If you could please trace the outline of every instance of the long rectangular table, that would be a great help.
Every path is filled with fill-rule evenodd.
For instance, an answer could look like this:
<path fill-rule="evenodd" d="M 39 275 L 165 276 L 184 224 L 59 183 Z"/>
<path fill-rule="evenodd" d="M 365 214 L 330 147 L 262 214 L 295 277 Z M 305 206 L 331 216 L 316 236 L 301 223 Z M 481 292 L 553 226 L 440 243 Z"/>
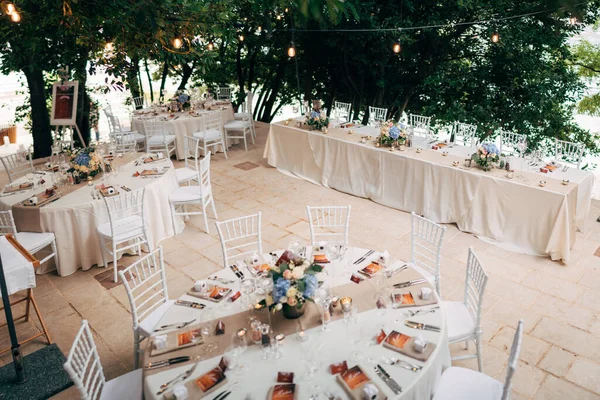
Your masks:
<path fill-rule="evenodd" d="M 593 177 L 591 173 L 573 168 L 546 174 L 518 171 L 514 179 L 507 179 L 505 171 L 496 169 L 486 172 L 477 167 L 464 167 L 464 159 L 474 150 L 458 146 L 448 149 L 449 155 L 443 157 L 442 150 L 433 150 L 429 147 L 418 153 L 413 149 L 392 152 L 386 147 L 376 148 L 373 142 L 379 130 L 369 127 L 360 128 L 350 135 L 348 129 L 331 128 L 327 134 L 298 127 L 294 119 L 288 127 L 282 122 L 272 124 L 264 153 L 269 164 L 284 173 L 404 211 L 413 211 L 439 223 L 456 223 L 461 231 L 470 232 L 485 240 L 517 252 L 550 256 L 554 260 L 569 260 L 577 229 L 583 230 L 589 212 Z M 364 144 L 359 140 L 367 134 L 373 138 Z M 539 187 L 540 180 L 548 181 L 545 187 Z M 570 183 L 566 186 L 561 183 L 562 179 L 569 179 Z M 453 161 L 460 161 L 459 167 L 453 167 Z M 521 167 L 518 160 L 513 167 Z"/>

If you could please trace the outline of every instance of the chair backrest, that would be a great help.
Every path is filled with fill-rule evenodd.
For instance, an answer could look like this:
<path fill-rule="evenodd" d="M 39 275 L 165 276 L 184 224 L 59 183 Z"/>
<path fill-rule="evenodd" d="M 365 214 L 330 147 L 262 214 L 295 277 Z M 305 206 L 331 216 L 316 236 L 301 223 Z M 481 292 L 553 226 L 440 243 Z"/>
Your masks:
<path fill-rule="evenodd" d="M 313 246 L 320 241 L 324 241 L 346 245 L 347 247 L 349 240 L 349 229 L 351 206 L 307 206 L 307 213 L 310 230 L 311 242 Z"/>
<path fill-rule="evenodd" d="M 184 149 L 185 159 L 184 161 L 185 167 L 198 171 L 199 147 L 199 139 L 186 135 L 184 142 Z"/>
<path fill-rule="evenodd" d="M 253 113 L 253 100 L 254 94 L 252 91 L 248 91 L 247 93 L 246 91 L 246 98 L 243 104 L 243 111 L 252 115 Z"/>
<path fill-rule="evenodd" d="M 466 270 L 465 290 L 464 301 L 465 306 L 473 319 L 476 323 L 476 329 L 480 329 L 481 315 L 484 294 L 488 279 L 488 276 L 480 262 L 471 248 L 469 248 Z"/>
<path fill-rule="evenodd" d="M 455 122 L 454 127 L 454 134 L 453 143 L 469 147 L 474 147 L 478 145 L 478 139 L 476 136 L 477 125 Z"/>
<path fill-rule="evenodd" d="M 581 162 L 583 154 L 585 148 L 582 143 L 577 143 L 555 139 L 555 160 L 565 160 L 572 163 L 577 164 L 578 170 L 581 166 Z"/>
<path fill-rule="evenodd" d="M 431 121 L 431 117 L 414 114 L 413 115 L 412 113 L 408 115 L 408 121 L 409 125 L 413 128 L 421 128 L 429 130 L 430 128 Z"/>
<path fill-rule="evenodd" d="M 74 148 L 73 141 L 71 140 L 65 140 L 55 139 L 53 140 L 52 149 L 52 158 L 53 162 L 55 161 L 58 155 L 63 153 L 66 150 L 73 150 Z"/>
<path fill-rule="evenodd" d="M 503 153 L 507 155 L 516 153 L 518 150 L 517 148 L 518 144 L 526 141 L 526 135 L 507 131 L 503 130 L 499 130 L 500 136 L 500 145 L 499 149 L 501 154 Z"/>
<path fill-rule="evenodd" d="M 143 97 L 135 97 L 133 98 L 134 106 L 134 110 L 141 109 L 145 107 L 145 101 Z"/>
<path fill-rule="evenodd" d="M 228 87 L 219 87 L 217 90 L 217 100 L 231 100 L 231 95 L 232 89 Z"/>
<path fill-rule="evenodd" d="M 351 109 L 352 105 L 351 103 L 347 103 L 335 101 L 334 104 L 334 108 L 333 113 L 336 118 L 343 121 L 350 121 L 351 119 Z"/>
<path fill-rule="evenodd" d="M 111 143 L 114 147 L 117 154 L 123 154 L 133 152 L 136 150 L 137 143 L 137 139 L 133 132 L 122 132 L 119 121 L 117 117 L 111 115 L 107 115 L 107 119 L 109 127 L 109 139 Z"/>
<path fill-rule="evenodd" d="M 435 278 L 435 285 L 439 296 L 441 297 L 441 276 L 440 271 L 441 249 L 446 228 L 431 221 L 412 212 L 411 215 L 411 262 L 416 266 L 432 274 Z"/>
<path fill-rule="evenodd" d="M 503 389 L 501 400 L 509 400 L 511 396 L 512 378 L 517 367 L 522 341 L 524 321 L 523 319 L 520 319 L 515 333 L 512 346 L 507 368 L 507 373 Z"/>
<path fill-rule="evenodd" d="M 128 229 L 133 230 L 140 229 L 145 230 L 144 205 L 145 189 L 139 189 L 133 191 L 110 197 L 104 197 L 104 201 L 108 211 L 111 234 L 112 237 L 115 232 L 121 232 Z M 132 217 L 140 217 L 138 218 L 130 218 Z"/>
<path fill-rule="evenodd" d="M 119 272 L 119 276 L 125 288 L 131 308 L 133 323 L 133 329 L 136 330 L 141 322 L 151 313 L 169 300 L 168 293 L 162 246 L 161 246 L 142 257 L 127 268 Z"/>
<path fill-rule="evenodd" d="M 36 172 L 33 165 L 32 158 L 30 151 L 18 151 L 17 153 L 11 154 L 6 156 L 0 157 L 0 159 L 7 173 L 9 181 L 11 183 L 15 180 L 30 173 Z"/>
<path fill-rule="evenodd" d="M 385 108 L 380 108 L 369 106 L 369 124 L 374 124 L 377 122 L 385 121 L 386 119 L 387 113 L 387 109 Z"/>
<path fill-rule="evenodd" d="M 79 331 L 76 336 L 66 361 L 63 366 L 79 392 L 82 400 L 92 400 L 99 399 L 106 381 L 104 373 L 94 340 L 94 339 L 87 320 L 83 320 Z"/>
<path fill-rule="evenodd" d="M 233 258 L 254 253 L 262 254 L 261 221 L 261 213 L 259 213 L 219 222 L 215 222 L 221 243 L 223 255 L 224 267 L 228 267 L 230 259 Z"/>
<path fill-rule="evenodd" d="M 203 120 L 203 124 L 204 130 L 216 129 L 222 133 L 221 111 L 217 110 L 215 111 L 210 111 L 202 115 Z"/>
<path fill-rule="evenodd" d="M 110 105 L 107 105 L 107 106 L 103 108 L 103 110 L 106 116 L 114 116 L 114 114 Z"/>
<path fill-rule="evenodd" d="M 144 119 L 143 122 L 146 140 L 154 136 L 161 136 L 164 138 L 166 134 L 165 131 L 165 122 L 158 119 Z"/>
<path fill-rule="evenodd" d="M 7 211 L 0 211 L 0 235 L 11 234 L 16 235 L 17 231 L 11 209 Z"/>

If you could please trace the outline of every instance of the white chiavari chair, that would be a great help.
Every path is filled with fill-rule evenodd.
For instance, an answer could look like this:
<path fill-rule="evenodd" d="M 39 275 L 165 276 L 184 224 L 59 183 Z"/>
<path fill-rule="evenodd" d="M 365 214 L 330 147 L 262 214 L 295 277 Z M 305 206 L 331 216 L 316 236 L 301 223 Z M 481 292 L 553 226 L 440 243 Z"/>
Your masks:
<path fill-rule="evenodd" d="M 8 234 L 12 234 L 15 238 L 27 251 L 33 255 L 50 245 L 52 252 L 39 261 L 41 265 L 54 257 L 57 269 L 60 271 L 57 249 L 55 234 L 51 232 L 19 232 L 18 233 L 11 209 L 7 211 L 0 211 L 0 235 Z"/>
<path fill-rule="evenodd" d="M 468 147 L 476 147 L 479 141 L 476 135 L 477 126 L 475 125 L 457 122 L 455 122 L 453 129 L 453 143 L 456 144 Z"/>
<path fill-rule="evenodd" d="M 380 108 L 369 106 L 369 125 L 373 126 L 380 122 L 382 122 L 386 120 L 387 113 L 387 109 L 385 108 Z"/>
<path fill-rule="evenodd" d="M 184 152 L 185 156 L 184 163 L 184 167 L 179 168 L 175 168 L 176 178 L 180 186 L 185 183 L 190 184 L 192 180 L 197 179 L 199 155 L 199 139 L 186 135 L 184 139 Z"/>
<path fill-rule="evenodd" d="M 146 140 L 145 136 L 135 131 L 125 130 L 122 128 L 118 117 L 108 113 L 106 114 L 109 128 L 109 139 L 116 148 L 117 152 L 124 153 L 131 151 L 132 146 L 135 150 L 139 144 L 143 144 Z"/>
<path fill-rule="evenodd" d="M 236 218 L 225 221 L 216 222 L 216 225 L 222 247 L 224 267 L 227 268 L 231 259 L 235 260 L 236 258 L 255 253 L 262 255 L 261 216 L 260 211 L 259 213 L 243 217 Z"/>
<path fill-rule="evenodd" d="M 499 150 L 501 154 L 509 155 L 513 155 L 518 152 L 517 145 L 522 142 L 526 141 L 526 135 L 507 131 L 503 130 L 499 130 L 500 138 L 500 143 Z"/>
<path fill-rule="evenodd" d="M 351 206 L 307 206 L 307 213 L 310 231 L 311 241 L 313 247 L 318 241 L 323 241 L 340 244 L 347 246 L 349 241 L 349 230 Z"/>
<path fill-rule="evenodd" d="M 143 340 L 151 336 L 160 320 L 176 300 L 169 300 L 162 245 L 157 248 L 138 260 L 127 268 L 119 272 L 119 276 L 125 288 L 131 308 L 134 336 L 134 369 L 139 366 L 139 355 L 144 352 L 140 345 Z"/>
<path fill-rule="evenodd" d="M 252 128 L 253 124 L 251 115 L 245 114 L 242 120 L 236 120 L 226 123 L 223 127 L 225 131 L 226 137 L 226 143 L 229 143 L 229 139 L 243 139 L 246 152 L 248 151 L 247 144 L 247 135 L 250 135 L 253 144 L 255 144 L 255 140 L 254 136 L 252 132 Z M 239 132 L 232 135 L 231 132 Z"/>
<path fill-rule="evenodd" d="M 234 114 L 234 120 L 244 120 L 244 114 L 249 114 L 250 118 L 252 131 L 251 132 L 255 140 L 256 139 L 255 122 L 253 118 L 253 98 L 254 94 L 250 90 L 246 94 L 246 99 L 242 106 L 243 111 Z"/>
<path fill-rule="evenodd" d="M 200 141 L 205 155 L 208 154 L 208 148 L 213 148 L 215 155 L 218 149 L 217 146 L 221 146 L 223 152 L 226 159 L 228 158 L 227 153 L 227 141 L 226 141 L 221 118 L 221 111 L 217 110 L 218 111 L 211 111 L 202 115 L 202 120 L 203 130 L 192 134 L 192 136 Z M 248 118 L 246 114 L 244 118 Z"/>
<path fill-rule="evenodd" d="M 231 99 L 232 89 L 228 87 L 220 87 L 218 88 L 217 89 L 217 100 L 228 101 L 232 100 Z"/>
<path fill-rule="evenodd" d="M 555 160 L 559 161 L 562 160 L 576 165 L 579 170 L 581 167 L 581 163 L 583 155 L 585 148 L 582 143 L 577 143 L 555 139 Z"/>
<path fill-rule="evenodd" d="M 504 384 L 491 377 L 479 372 L 470 369 L 459 367 L 450 367 L 444 371 L 436 387 L 433 400 L 464 400 L 468 399 L 487 400 L 509 400 L 511 396 L 512 379 L 517 367 L 521 347 L 524 321 L 520 319 L 514 336 L 507 368 L 507 373 Z"/>
<path fill-rule="evenodd" d="M 106 254 L 112 257 L 114 272 L 114 282 L 117 282 L 117 273 L 118 269 L 117 258 L 119 253 L 125 250 L 134 249 L 139 254 L 141 254 L 141 245 L 144 244 L 151 248 L 148 233 L 144 216 L 144 189 L 140 189 L 111 197 L 104 197 L 104 201 L 108 212 L 109 222 L 100 223 L 97 227 L 104 266 L 108 268 L 108 262 L 106 258 Z"/>
<path fill-rule="evenodd" d="M 32 154 L 28 151 L 19 151 L 16 153 L 1 157 L 0 158 L 5 169 L 10 183 L 17 179 L 35 171 L 32 160 Z"/>
<path fill-rule="evenodd" d="M 464 301 L 460 302 L 443 301 L 441 305 L 444 313 L 448 330 L 448 337 L 449 343 L 464 342 L 467 349 L 470 340 L 474 340 L 476 345 L 476 354 L 470 354 L 453 357 L 452 360 L 460 360 L 464 359 L 477 358 L 479 371 L 483 373 L 483 363 L 481 351 L 482 343 L 481 314 L 484 294 L 487 283 L 488 276 L 471 248 L 469 249 L 466 272 Z"/>
<path fill-rule="evenodd" d="M 106 382 L 106 380 L 100 358 L 99 357 L 92 333 L 87 320 L 83 320 L 79 331 L 76 336 L 66 361 L 63 366 L 77 389 L 82 400 L 89 400 L 104 399 L 108 400 L 117 399 L 129 399 L 133 400 L 142 399 L 142 369 L 137 369 Z"/>
<path fill-rule="evenodd" d="M 347 103 L 335 101 L 334 104 L 333 113 L 332 113 L 335 118 L 342 122 L 350 121 L 351 119 L 351 111 L 352 105 L 351 103 Z"/>
<path fill-rule="evenodd" d="M 169 158 L 176 152 L 176 135 L 167 134 L 165 125 L 165 121 L 154 119 L 143 120 L 145 134 L 146 148 L 146 152 L 149 153 L 153 151 L 165 152 L 165 156 Z"/>
<path fill-rule="evenodd" d="M 430 129 L 431 121 L 431 117 L 423 116 L 412 113 L 408 115 L 408 123 L 411 128 L 413 134 L 419 136 L 428 138 L 431 134 Z"/>
<path fill-rule="evenodd" d="M 133 109 L 134 111 L 136 110 L 145 108 L 145 99 L 142 97 L 134 97 L 133 100 L 133 105 L 134 105 Z"/>
<path fill-rule="evenodd" d="M 172 211 L 172 219 L 174 231 L 176 231 L 175 216 L 203 215 L 205 224 L 206 232 L 209 233 L 207 214 L 207 206 L 211 205 L 215 219 L 218 218 L 213 198 L 210 177 L 210 160 L 211 154 L 209 151 L 204 158 L 200 161 L 200 167 L 195 179 L 200 183 L 197 185 L 181 186 L 170 194 L 169 199 Z M 196 204 L 202 206 L 202 212 L 198 211 L 191 211 L 187 210 L 187 206 Z M 182 211 L 177 211 L 177 207 L 182 208 Z"/>
<path fill-rule="evenodd" d="M 441 254 L 441 249 L 446 228 L 431 221 L 412 212 L 411 215 L 411 265 L 420 272 L 434 285 L 439 296 L 441 297 L 441 276 L 440 272 Z"/>

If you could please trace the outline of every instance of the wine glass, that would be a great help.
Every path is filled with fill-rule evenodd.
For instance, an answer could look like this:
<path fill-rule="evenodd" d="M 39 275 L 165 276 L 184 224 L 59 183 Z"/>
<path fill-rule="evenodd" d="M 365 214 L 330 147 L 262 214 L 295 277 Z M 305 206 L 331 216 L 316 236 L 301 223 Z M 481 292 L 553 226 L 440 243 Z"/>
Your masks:
<path fill-rule="evenodd" d="M 519 151 L 521 158 L 521 172 L 520 176 L 522 176 L 522 172 L 524 169 L 525 151 L 527 148 L 527 143 L 524 137 L 517 144 L 517 150 Z"/>
<path fill-rule="evenodd" d="M 301 243 L 299 241 L 293 240 L 295 241 L 291 241 L 288 246 L 288 250 L 292 252 L 294 255 L 298 256 L 302 247 Z"/>
<path fill-rule="evenodd" d="M 254 279 L 250 277 L 245 277 L 240 284 L 242 293 L 244 298 L 243 303 L 246 308 L 250 307 L 253 303 L 251 299 L 252 294 L 255 292 L 256 288 Z"/>
<path fill-rule="evenodd" d="M 315 351 L 309 351 L 304 358 L 304 364 L 306 371 L 306 380 L 311 381 L 313 380 L 316 374 L 322 366 L 323 362 L 319 353 Z"/>
<path fill-rule="evenodd" d="M 214 312 L 210 309 L 206 308 L 202 311 L 204 321 L 201 326 L 200 330 L 204 343 L 202 347 L 205 353 L 209 353 L 213 351 L 217 348 L 216 344 L 212 342 L 211 338 L 214 333 L 215 329 L 215 317 Z"/>

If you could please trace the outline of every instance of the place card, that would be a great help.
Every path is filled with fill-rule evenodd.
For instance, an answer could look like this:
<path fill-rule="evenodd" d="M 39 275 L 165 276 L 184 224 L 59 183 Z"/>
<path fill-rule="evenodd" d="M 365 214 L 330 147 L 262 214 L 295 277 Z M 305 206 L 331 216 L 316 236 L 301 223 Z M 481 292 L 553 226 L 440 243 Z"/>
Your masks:
<path fill-rule="evenodd" d="M 383 346 L 387 348 L 398 352 L 402 354 L 417 360 L 420 361 L 426 362 L 435 349 L 436 345 L 432 343 L 427 343 L 422 352 L 416 351 L 414 342 L 418 339 L 395 331 L 392 331 L 388 336 L 383 343 Z"/>
<path fill-rule="evenodd" d="M 370 264 L 360 270 L 361 273 L 370 278 L 374 276 L 378 273 L 383 269 L 383 266 L 376 262 L 371 262 Z"/>
<path fill-rule="evenodd" d="M 201 376 L 195 380 L 196 385 L 205 393 L 213 389 L 218 385 L 226 379 L 225 375 L 221 369 L 222 368 L 216 367 L 205 374 Z"/>
<path fill-rule="evenodd" d="M 314 261 L 314 263 L 319 264 L 330 263 L 325 254 L 315 254 L 313 259 Z"/>
<path fill-rule="evenodd" d="M 335 374 L 343 373 L 348 370 L 347 362 L 345 361 L 341 361 L 343 362 L 332 364 L 330 366 L 330 371 L 332 375 L 337 375 Z"/>
<path fill-rule="evenodd" d="M 357 365 L 340 374 L 336 375 L 336 379 L 352 400 L 364 400 L 364 387 L 368 384 L 374 385 L 378 390 L 377 396 L 374 400 L 383 400 L 387 398 L 384 393 L 378 385 L 376 385 L 361 367 Z"/>
<path fill-rule="evenodd" d="M 270 389 L 268 394 L 267 399 L 274 400 L 294 400 L 298 399 L 299 391 L 297 385 L 292 383 L 293 384 L 282 384 L 276 385 Z"/>
<path fill-rule="evenodd" d="M 394 308 L 415 307 L 428 305 L 437 304 L 436 296 L 430 295 L 428 299 L 423 299 L 419 291 L 414 291 L 399 292 L 401 293 L 396 292 L 391 294 L 392 306 Z"/>
<path fill-rule="evenodd" d="M 280 383 L 293 383 L 294 379 L 294 373 L 292 372 L 278 372 L 277 378 L 277 382 Z"/>
<path fill-rule="evenodd" d="M 219 302 L 226 298 L 233 290 L 230 288 L 217 285 L 208 284 L 205 291 L 197 291 L 193 289 L 187 292 L 188 295 L 202 299 L 207 300 L 214 302 Z"/>

